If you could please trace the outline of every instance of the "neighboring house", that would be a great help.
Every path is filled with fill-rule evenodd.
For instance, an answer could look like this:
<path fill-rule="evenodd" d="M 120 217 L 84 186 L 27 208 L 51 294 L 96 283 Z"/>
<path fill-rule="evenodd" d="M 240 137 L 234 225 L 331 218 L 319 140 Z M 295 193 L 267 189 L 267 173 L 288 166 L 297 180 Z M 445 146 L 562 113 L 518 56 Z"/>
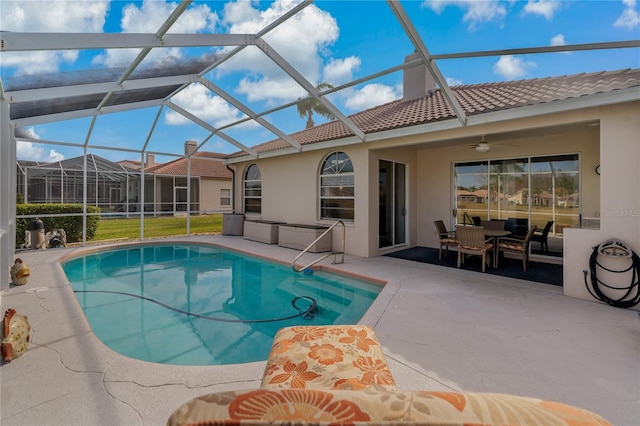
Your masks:
<path fill-rule="evenodd" d="M 140 162 L 128 160 L 121 161 L 116 163 L 92 154 L 87 154 L 87 204 L 100 207 L 105 214 L 134 213 L 140 211 L 141 177 Z M 84 164 L 83 157 L 76 157 L 52 163 L 42 163 L 23 161 L 17 161 L 17 192 L 23 194 L 25 203 L 82 203 L 85 195 L 83 190 Z M 185 155 L 193 154 L 191 158 L 191 213 L 229 212 L 232 208 L 231 185 L 232 175 L 222 160 L 223 154 L 204 152 L 194 154 L 194 143 L 189 140 L 185 145 Z M 153 155 L 148 155 L 147 162 L 149 166 L 145 167 L 145 212 L 156 214 L 173 214 L 187 211 L 187 158 L 182 158 L 163 164 L 155 164 Z"/>
<path fill-rule="evenodd" d="M 241 151 L 227 157 L 237 176 L 235 185 L 236 203 L 247 217 L 286 222 L 330 225 L 339 219 L 346 223 L 346 253 L 366 257 L 377 256 L 409 246 L 439 247 L 432 221 L 442 219 L 451 227 L 455 222 L 457 188 L 466 186 L 458 182 L 467 170 L 476 180 L 503 179 L 505 184 L 518 178 L 518 185 L 532 191 L 531 184 L 557 194 L 559 186 L 579 188 L 579 207 L 576 212 L 557 217 L 530 213 L 529 223 L 551 219 L 573 227 L 564 230 L 564 293 L 589 299 L 582 276 L 593 247 L 606 238 L 619 237 L 636 249 L 640 249 L 640 195 L 636 170 L 640 155 L 640 69 L 451 87 L 466 116 L 466 122 L 462 125 L 440 89 L 432 84 L 423 65 L 405 70 L 404 98 L 347 117 L 365 136 L 359 138 L 344 121 L 333 121 L 290 135 L 302 148 L 299 152 L 284 140 L 278 139 L 252 147 L 258 158 Z M 580 215 L 601 217 L 601 230 L 580 230 Z M 460 149 L 475 141 L 479 143 L 484 137 L 501 143 L 486 150 Z M 509 174 L 495 176 L 491 171 L 494 164 L 511 166 Z M 608 210 L 631 213 L 612 218 L 599 214 Z M 338 232 L 334 232 L 334 246 L 339 247 Z M 420 78 L 405 76 L 414 72 L 422 73 Z M 480 194 L 464 192 L 463 199 Z M 595 172 L 598 165 L 602 168 L 602 177 Z"/>
<path fill-rule="evenodd" d="M 83 157 L 76 157 L 50 163 L 41 163 L 17 160 L 17 192 L 23 194 L 25 203 L 73 203 L 82 204 L 85 196 L 83 187 L 85 163 Z M 129 182 L 139 181 L 139 172 L 93 154 L 88 154 L 86 158 L 87 191 L 86 196 L 88 204 L 106 209 L 113 208 L 126 197 L 126 189 Z"/>
<path fill-rule="evenodd" d="M 225 155 L 209 152 L 195 152 L 196 141 L 186 141 L 185 146 L 185 157 L 180 158 L 166 163 L 150 165 L 145 168 L 145 174 L 152 174 L 155 182 L 150 186 L 148 181 L 145 186 L 145 209 L 148 210 L 152 207 L 151 202 L 154 193 L 156 202 L 155 207 L 157 211 L 171 211 L 175 212 L 186 211 L 187 205 L 187 194 L 190 193 L 191 211 L 203 213 L 228 212 L 232 211 L 232 173 L 226 166 L 222 159 Z M 187 187 L 187 175 L 191 175 L 190 192 Z"/>

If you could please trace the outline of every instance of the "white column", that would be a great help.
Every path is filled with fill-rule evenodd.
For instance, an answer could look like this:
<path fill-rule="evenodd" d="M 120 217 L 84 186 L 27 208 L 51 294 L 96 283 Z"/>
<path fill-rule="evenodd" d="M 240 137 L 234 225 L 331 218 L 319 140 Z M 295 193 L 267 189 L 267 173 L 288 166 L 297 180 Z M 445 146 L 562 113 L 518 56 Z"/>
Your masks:
<path fill-rule="evenodd" d="M 16 208 L 16 144 L 13 129 L 10 122 L 10 105 L 5 99 L 0 99 L 0 200 L 3 200 L 0 204 L 0 286 L 1 290 L 7 290 L 10 284 L 9 271 L 10 267 L 14 262 L 16 240 L 15 236 Z"/>

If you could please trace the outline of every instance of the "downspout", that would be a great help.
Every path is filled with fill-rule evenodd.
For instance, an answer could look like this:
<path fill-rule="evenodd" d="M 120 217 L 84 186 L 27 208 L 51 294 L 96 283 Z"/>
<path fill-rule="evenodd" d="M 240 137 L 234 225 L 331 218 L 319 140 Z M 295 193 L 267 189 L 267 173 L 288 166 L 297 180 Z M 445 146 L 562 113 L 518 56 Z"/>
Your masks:
<path fill-rule="evenodd" d="M 232 173 L 232 194 L 231 201 L 232 213 L 235 213 L 235 170 L 231 168 L 230 167 L 227 163 L 225 163 L 225 167 Z"/>

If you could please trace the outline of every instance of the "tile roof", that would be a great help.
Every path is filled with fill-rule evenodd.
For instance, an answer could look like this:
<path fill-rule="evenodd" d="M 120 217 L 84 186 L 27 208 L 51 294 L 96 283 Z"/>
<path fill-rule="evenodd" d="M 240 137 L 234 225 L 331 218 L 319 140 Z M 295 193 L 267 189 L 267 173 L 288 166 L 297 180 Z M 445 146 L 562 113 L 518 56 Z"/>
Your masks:
<path fill-rule="evenodd" d="M 640 87 L 640 68 L 623 70 L 514 81 L 455 86 L 451 88 L 460 104 L 468 116 L 532 105 L 542 104 L 635 87 Z M 409 101 L 397 100 L 348 116 L 365 134 L 429 123 L 455 118 L 455 113 L 445 99 L 441 90 L 437 89 L 433 95 Z M 302 145 L 345 138 L 354 135 L 341 121 L 333 121 L 289 135 Z M 252 147 L 259 153 L 271 152 L 291 147 L 280 138 Z M 243 156 L 245 152 L 235 152 L 226 158 L 233 158 Z"/>
<path fill-rule="evenodd" d="M 191 159 L 191 176 L 196 176 L 221 179 L 231 179 L 232 175 L 225 165 L 223 161 L 216 161 L 224 159 L 225 155 L 211 152 L 197 152 Z M 159 174 L 163 174 L 179 176 L 187 176 L 187 158 L 180 158 L 166 163 L 153 165 L 145 168 L 145 172 Z"/>

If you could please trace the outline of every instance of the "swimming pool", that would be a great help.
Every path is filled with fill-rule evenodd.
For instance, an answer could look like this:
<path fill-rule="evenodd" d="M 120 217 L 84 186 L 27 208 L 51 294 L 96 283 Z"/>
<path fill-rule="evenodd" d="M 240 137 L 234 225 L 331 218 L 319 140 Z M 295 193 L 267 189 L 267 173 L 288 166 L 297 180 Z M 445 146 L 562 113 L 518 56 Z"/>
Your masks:
<path fill-rule="evenodd" d="M 357 323 L 383 288 L 379 285 L 340 275 L 317 271 L 310 275 L 293 272 L 290 267 L 214 246 L 193 244 L 156 244 L 130 246 L 93 253 L 65 261 L 62 266 L 95 335 L 110 348 L 122 355 L 151 362 L 179 365 L 223 365 L 265 360 L 269 353 L 273 337 L 279 328 L 294 325 L 316 325 Z M 317 308 L 312 313 L 314 301 Z"/>

